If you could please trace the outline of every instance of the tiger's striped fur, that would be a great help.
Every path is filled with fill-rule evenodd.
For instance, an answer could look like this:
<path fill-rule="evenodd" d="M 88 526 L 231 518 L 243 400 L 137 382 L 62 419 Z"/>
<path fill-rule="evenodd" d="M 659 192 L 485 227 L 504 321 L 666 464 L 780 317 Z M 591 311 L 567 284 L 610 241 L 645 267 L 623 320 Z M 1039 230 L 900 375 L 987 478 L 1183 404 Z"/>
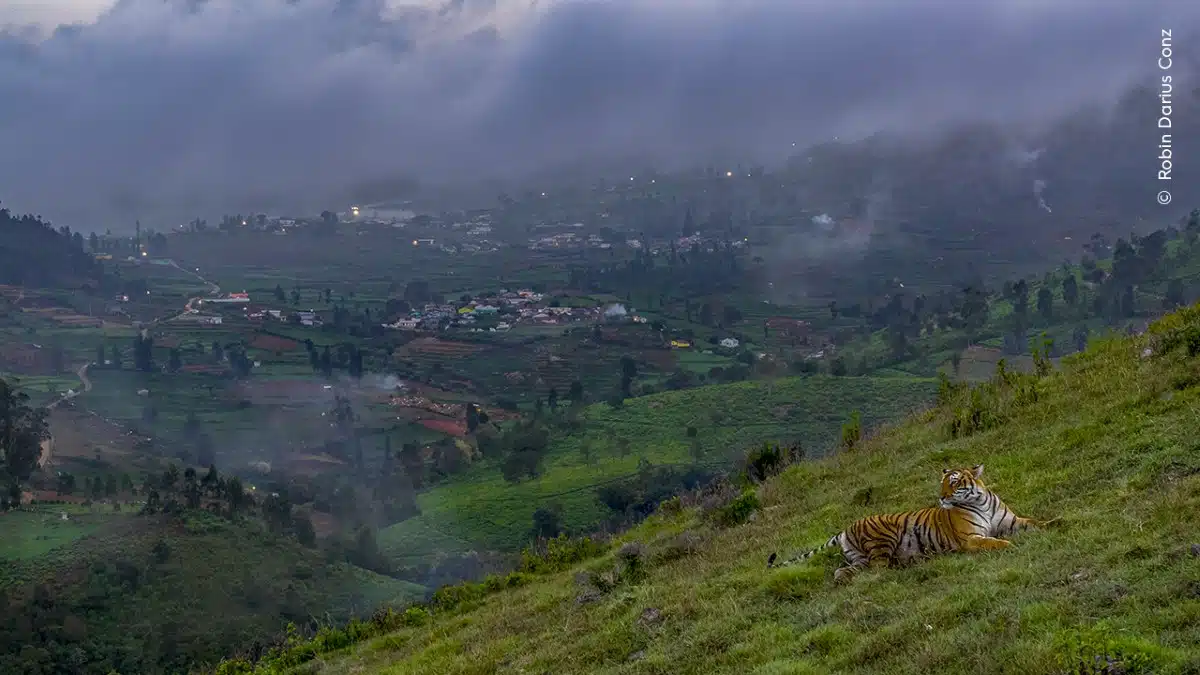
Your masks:
<path fill-rule="evenodd" d="M 912 512 L 876 515 L 860 519 L 816 549 L 798 555 L 777 564 L 774 552 L 768 559 L 768 567 L 784 567 L 796 564 L 835 544 L 841 547 L 845 563 L 835 572 L 835 579 L 841 580 L 871 564 L 893 565 L 944 552 L 1004 549 L 1012 544 L 1001 538 L 1032 527 L 1048 525 L 1051 521 L 1043 522 L 1019 517 L 981 482 L 983 465 L 967 469 L 947 469 L 943 472 L 939 505 Z"/>

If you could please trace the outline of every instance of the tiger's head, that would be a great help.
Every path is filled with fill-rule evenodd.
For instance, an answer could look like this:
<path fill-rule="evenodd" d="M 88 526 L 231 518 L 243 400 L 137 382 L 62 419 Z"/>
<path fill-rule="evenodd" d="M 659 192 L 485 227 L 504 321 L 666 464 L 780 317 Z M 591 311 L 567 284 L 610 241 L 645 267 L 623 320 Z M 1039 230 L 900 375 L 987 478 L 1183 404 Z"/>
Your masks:
<path fill-rule="evenodd" d="M 980 479 L 984 468 L 982 464 L 970 468 L 950 469 L 944 469 L 940 489 L 940 507 L 947 509 L 959 504 L 970 503 L 977 500 L 982 493 L 986 492 L 986 488 Z"/>

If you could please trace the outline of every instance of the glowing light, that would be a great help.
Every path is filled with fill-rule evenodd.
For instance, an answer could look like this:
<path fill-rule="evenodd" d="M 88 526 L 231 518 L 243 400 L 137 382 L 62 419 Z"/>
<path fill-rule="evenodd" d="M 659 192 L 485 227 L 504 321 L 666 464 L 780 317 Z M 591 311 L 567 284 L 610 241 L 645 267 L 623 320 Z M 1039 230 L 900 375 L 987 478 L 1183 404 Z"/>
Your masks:
<path fill-rule="evenodd" d="M 418 241 L 417 240 L 413 240 L 412 243 L 413 246 L 417 246 L 418 245 Z"/>
<path fill-rule="evenodd" d="M 726 175 L 727 177 L 731 177 L 733 176 L 733 172 L 731 171 L 727 171 Z"/>

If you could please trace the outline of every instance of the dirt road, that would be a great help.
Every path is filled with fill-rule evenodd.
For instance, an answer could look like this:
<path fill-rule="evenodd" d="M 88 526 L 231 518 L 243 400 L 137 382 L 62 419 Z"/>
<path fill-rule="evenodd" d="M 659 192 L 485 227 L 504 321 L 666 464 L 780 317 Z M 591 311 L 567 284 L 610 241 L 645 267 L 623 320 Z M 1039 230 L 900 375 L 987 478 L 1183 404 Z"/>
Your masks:
<path fill-rule="evenodd" d="M 66 401 L 73 399 L 81 393 L 87 392 L 92 389 L 92 384 L 87 374 L 87 369 L 92 364 L 88 363 L 78 369 L 76 373 L 81 382 L 81 388 L 78 390 L 72 389 L 65 393 L 57 399 L 45 406 L 47 410 L 52 410 L 60 404 Z M 39 468 L 43 467 L 50 461 L 53 451 L 53 438 L 51 437 L 41 443 L 41 450 L 38 461 Z"/>

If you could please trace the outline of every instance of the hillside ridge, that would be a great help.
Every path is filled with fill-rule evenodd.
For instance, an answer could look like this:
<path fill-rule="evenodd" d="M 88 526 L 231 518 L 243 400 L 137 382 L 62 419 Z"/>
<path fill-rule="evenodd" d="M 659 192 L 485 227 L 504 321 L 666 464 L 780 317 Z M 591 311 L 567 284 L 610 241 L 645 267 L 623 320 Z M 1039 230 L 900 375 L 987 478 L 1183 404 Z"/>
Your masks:
<path fill-rule="evenodd" d="M 526 564 L 524 571 L 476 585 L 443 588 L 430 606 L 323 631 L 312 641 L 295 640 L 256 665 L 231 659 L 218 672 L 307 673 L 801 673 L 1121 672 L 1191 673 L 1200 671 L 1200 545 L 1200 462 L 1193 436 L 1200 386 L 1200 307 L 1194 306 L 1159 319 L 1144 336 L 1103 338 L 1053 371 L 1045 359 L 1030 375 L 999 368 L 991 380 L 969 388 L 944 381 L 938 406 L 852 444 L 852 448 L 820 460 L 802 462 L 715 508 L 703 499 L 674 501 L 591 557 L 558 555 L 559 564 Z M 845 587 L 832 584 L 834 561 L 822 554 L 806 565 L 771 572 L 763 566 L 769 552 L 813 548 L 859 516 L 931 505 L 943 467 L 985 463 L 995 491 L 1024 516 L 1062 519 L 1050 531 L 1022 533 L 1006 551 L 945 555 L 906 568 L 864 571 Z M 553 545 L 543 559 L 556 560 Z"/>

